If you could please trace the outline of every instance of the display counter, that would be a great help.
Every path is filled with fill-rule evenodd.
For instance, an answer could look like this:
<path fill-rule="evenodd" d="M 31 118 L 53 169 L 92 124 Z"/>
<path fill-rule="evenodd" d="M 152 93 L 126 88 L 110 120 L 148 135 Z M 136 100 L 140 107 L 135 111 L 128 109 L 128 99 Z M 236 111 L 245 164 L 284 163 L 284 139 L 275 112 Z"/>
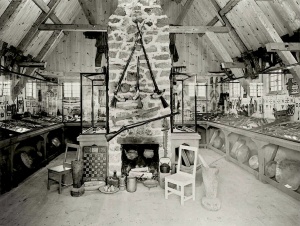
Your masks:
<path fill-rule="evenodd" d="M 58 123 L 42 121 L 43 122 L 39 124 L 36 119 L 35 122 L 31 122 L 24 120 L 8 120 L 0 122 L 0 152 L 1 160 L 0 158 L 1 168 L 0 189 L 0 193 L 10 190 L 14 186 L 15 186 L 27 176 L 32 173 L 40 167 L 46 164 L 63 150 L 62 146 L 64 145 L 64 127 L 63 123 Z"/>
<path fill-rule="evenodd" d="M 206 124 L 207 134 L 207 147 L 221 154 L 226 155 L 226 159 L 238 165 L 252 174 L 262 182 L 266 182 L 285 192 L 296 199 L 300 200 L 300 190 L 299 185 L 300 181 L 299 174 L 296 170 L 300 170 L 300 143 L 297 136 L 300 131 L 297 129 L 293 136 L 291 135 L 299 125 L 295 122 L 291 123 L 279 122 L 266 123 L 257 127 L 249 129 L 249 127 L 244 128 L 238 128 L 237 125 L 240 127 L 246 123 L 236 120 L 234 123 L 235 126 L 221 124 L 217 122 L 201 121 L 197 122 L 200 125 Z M 289 184 L 297 183 L 294 188 Z M 267 128 L 277 128 L 274 130 L 270 130 Z"/>

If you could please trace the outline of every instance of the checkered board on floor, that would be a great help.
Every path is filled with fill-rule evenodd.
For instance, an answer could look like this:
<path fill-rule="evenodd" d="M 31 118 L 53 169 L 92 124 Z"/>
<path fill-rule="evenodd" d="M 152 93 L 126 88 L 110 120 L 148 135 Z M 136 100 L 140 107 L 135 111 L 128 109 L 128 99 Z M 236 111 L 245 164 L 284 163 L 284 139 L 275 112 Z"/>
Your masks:
<path fill-rule="evenodd" d="M 105 180 L 107 176 L 108 159 L 107 152 L 107 147 L 103 146 L 85 146 L 87 147 L 83 147 L 83 161 L 84 165 L 83 174 L 83 181 L 101 180 Z"/>

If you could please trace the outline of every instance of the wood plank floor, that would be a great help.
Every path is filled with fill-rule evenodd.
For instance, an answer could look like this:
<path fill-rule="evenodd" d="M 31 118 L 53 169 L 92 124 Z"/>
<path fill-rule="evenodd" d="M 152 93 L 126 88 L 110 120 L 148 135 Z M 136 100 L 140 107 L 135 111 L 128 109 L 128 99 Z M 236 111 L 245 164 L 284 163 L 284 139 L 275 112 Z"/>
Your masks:
<path fill-rule="evenodd" d="M 16 188 L 0 197 L 0 225 L 14 226 L 18 225 L 35 226 L 49 225 L 54 226 L 92 225 L 96 226 L 109 225 L 141 225 L 145 226 L 164 225 L 176 226 L 181 225 L 197 226 L 222 225 L 239 226 L 248 225 L 259 226 L 263 225 L 272 226 L 280 225 L 289 226 L 300 225 L 300 202 L 290 197 L 269 185 L 256 180 L 252 175 L 226 160 L 222 159 L 214 164 L 220 169 L 219 178 L 219 197 L 222 203 L 221 209 L 215 212 L 204 209 L 201 204 L 201 198 L 203 194 L 203 188 L 201 170 L 197 172 L 196 201 L 189 200 L 182 207 L 178 196 L 170 196 L 168 200 L 164 200 L 164 190 L 159 187 L 149 189 L 138 183 L 137 192 L 131 193 L 124 191 L 113 194 L 103 194 L 98 191 L 87 192 L 81 197 L 70 197 L 70 187 L 63 190 L 62 194 L 58 194 L 56 185 L 52 185 L 48 192 L 46 185 L 47 181 L 47 172 L 46 167 L 41 169 Z M 208 163 L 221 156 L 210 150 L 201 149 L 202 154 Z M 57 157 L 49 166 L 57 165 L 61 162 L 62 156 Z"/>

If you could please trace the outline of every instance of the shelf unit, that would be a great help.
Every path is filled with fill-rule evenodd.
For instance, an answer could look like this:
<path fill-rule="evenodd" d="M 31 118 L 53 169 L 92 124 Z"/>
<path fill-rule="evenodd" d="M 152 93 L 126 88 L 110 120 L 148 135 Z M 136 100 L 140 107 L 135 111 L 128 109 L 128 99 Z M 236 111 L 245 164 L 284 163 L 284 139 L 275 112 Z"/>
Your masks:
<path fill-rule="evenodd" d="M 253 175 L 263 183 L 267 183 L 273 186 L 289 195 L 295 199 L 300 200 L 300 195 L 299 191 L 294 191 L 285 187 L 285 186 L 270 178 L 265 175 L 264 147 L 272 144 L 277 145 L 281 147 L 290 149 L 297 152 L 300 152 L 300 143 L 295 141 L 287 140 L 281 138 L 269 136 L 269 135 L 259 133 L 239 128 L 237 128 L 217 123 L 211 122 L 206 122 L 207 126 L 207 147 L 212 150 L 222 155 L 225 153 L 209 144 L 209 140 L 211 139 L 211 135 L 209 131 L 210 128 L 218 129 L 224 132 L 225 134 L 226 159 L 234 163 Z M 259 168 L 257 170 L 253 169 L 246 163 L 242 163 L 238 161 L 230 155 L 230 148 L 228 136 L 231 134 L 234 134 L 250 138 L 256 144 L 258 148 L 257 152 L 259 164 Z M 205 122 L 201 121 L 201 125 Z"/>

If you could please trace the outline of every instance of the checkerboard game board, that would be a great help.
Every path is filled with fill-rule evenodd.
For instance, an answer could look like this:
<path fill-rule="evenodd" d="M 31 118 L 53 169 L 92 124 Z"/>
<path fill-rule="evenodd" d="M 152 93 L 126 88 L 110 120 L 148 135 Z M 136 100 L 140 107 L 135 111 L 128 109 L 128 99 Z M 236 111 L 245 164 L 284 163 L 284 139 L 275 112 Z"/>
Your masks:
<path fill-rule="evenodd" d="M 83 174 L 83 181 L 101 180 L 105 180 L 107 176 L 108 159 L 107 152 L 107 147 L 103 146 L 86 146 L 88 147 L 83 147 L 83 161 L 84 165 Z"/>

